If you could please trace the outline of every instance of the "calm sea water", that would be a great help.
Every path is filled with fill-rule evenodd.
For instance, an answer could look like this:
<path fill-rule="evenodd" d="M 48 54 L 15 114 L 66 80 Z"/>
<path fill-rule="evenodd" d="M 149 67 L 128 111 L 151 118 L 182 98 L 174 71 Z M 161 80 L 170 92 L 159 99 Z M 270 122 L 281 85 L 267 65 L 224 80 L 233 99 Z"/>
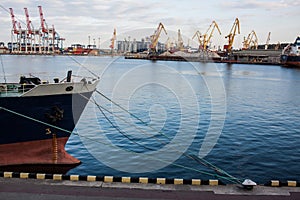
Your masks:
<path fill-rule="evenodd" d="M 87 69 L 97 74 L 101 79 L 98 90 L 105 95 L 123 107 L 130 111 L 131 115 L 108 101 L 98 94 L 94 94 L 93 100 L 100 104 L 100 108 L 90 101 L 68 142 L 66 148 L 69 153 L 82 161 L 81 165 L 71 170 L 68 174 L 95 175 L 136 176 L 178 178 L 194 178 L 207 179 L 214 178 L 215 171 L 190 158 L 189 155 L 198 156 L 238 178 L 249 178 L 260 183 L 264 183 L 272 179 L 287 180 L 300 180 L 300 127 L 299 123 L 300 115 L 300 70 L 283 68 L 279 66 L 249 65 L 233 65 L 209 63 L 167 62 L 160 61 L 154 62 L 143 60 L 127 60 L 122 57 L 78 57 L 56 56 L 2 56 L 2 71 L 0 79 L 4 80 L 4 72 L 8 81 L 18 81 L 19 76 L 31 74 L 51 81 L 53 77 L 64 78 L 67 70 L 73 70 L 73 74 L 93 76 Z"/>

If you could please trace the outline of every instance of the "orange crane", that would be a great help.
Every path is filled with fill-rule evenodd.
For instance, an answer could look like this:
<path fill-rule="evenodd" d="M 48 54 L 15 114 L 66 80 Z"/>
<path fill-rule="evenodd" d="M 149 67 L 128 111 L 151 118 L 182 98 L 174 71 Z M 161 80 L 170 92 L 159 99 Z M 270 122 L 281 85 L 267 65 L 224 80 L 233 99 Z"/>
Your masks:
<path fill-rule="evenodd" d="M 232 46 L 234 41 L 235 36 L 237 33 L 236 34 L 237 30 L 239 35 L 240 33 L 240 23 L 238 18 L 236 18 L 234 23 L 229 34 L 224 38 L 228 38 L 228 45 L 224 45 L 224 49 L 229 52 L 232 50 Z"/>
<path fill-rule="evenodd" d="M 109 47 L 111 48 L 111 52 L 113 52 L 114 48 L 114 44 L 116 39 L 116 30 L 114 27 L 113 36 L 111 39 L 111 45 Z"/>
<path fill-rule="evenodd" d="M 45 20 L 43 16 L 42 6 L 38 6 L 39 10 L 40 19 L 41 23 L 41 27 L 43 43 L 43 48 L 41 45 L 39 49 L 39 50 L 41 54 L 42 50 L 46 53 L 47 50 L 48 52 L 50 48 L 49 47 L 49 40 L 48 35 L 49 37 L 49 32 L 48 27 Z"/>
<path fill-rule="evenodd" d="M 46 46 L 44 46 L 44 51 L 47 51 L 48 53 L 56 51 L 60 42 L 61 42 L 61 46 L 62 45 L 62 41 L 66 40 L 64 38 L 60 38 L 59 34 L 56 31 L 54 27 L 54 25 L 52 25 L 52 28 L 48 28 L 48 26 L 45 19 L 44 18 L 42 8 L 42 6 L 38 6 L 39 10 L 40 19 L 41 23 L 41 27 L 43 43 L 45 44 L 46 42 Z M 41 47 L 40 50 L 41 52 Z M 62 48 L 62 46 L 60 47 Z"/>
<path fill-rule="evenodd" d="M 203 36 L 203 49 L 206 50 L 208 46 L 208 44 L 210 41 L 212 37 L 213 33 L 216 27 L 218 31 L 221 36 L 221 32 L 216 22 L 214 20 L 209 27 L 206 32 Z M 208 36 L 208 32 L 211 30 L 210 34 Z"/>
<path fill-rule="evenodd" d="M 12 8 L 9 8 L 11 16 L 13 28 L 12 30 L 14 34 L 19 34 L 19 31 L 16 26 L 17 22 L 15 19 L 15 16 Z"/>
<path fill-rule="evenodd" d="M 252 30 L 248 35 L 247 40 L 245 37 L 244 40 L 243 45 L 243 49 L 248 49 L 254 47 L 255 47 L 256 50 L 258 47 L 258 38 L 254 30 Z M 253 44 L 253 46 L 250 45 Z"/>
<path fill-rule="evenodd" d="M 10 9 L 10 13 L 12 21 L 13 28 L 12 29 L 12 36 L 11 34 L 12 39 L 11 44 L 12 42 L 12 51 L 16 51 L 14 50 L 18 49 L 18 51 L 22 51 L 22 43 L 25 43 L 26 34 L 26 30 L 22 30 L 20 22 L 18 22 L 15 20 L 15 16 L 12 8 L 8 8 Z M 17 47 L 14 46 L 13 37 L 14 33 L 17 37 L 16 39 L 17 45 Z M 17 26 L 18 24 L 18 30 L 17 28 L 16 24 Z"/>
<path fill-rule="evenodd" d="M 202 35 L 200 31 L 198 29 L 198 32 L 197 30 L 192 38 L 193 39 L 197 36 L 198 41 L 199 45 L 199 49 L 203 47 L 202 38 L 201 40 L 202 36 Z"/>
<path fill-rule="evenodd" d="M 28 9 L 26 8 L 24 8 L 25 12 L 26 19 L 27 29 L 27 35 L 31 35 L 33 33 L 31 28 L 32 26 L 32 24 L 29 18 Z"/>
<path fill-rule="evenodd" d="M 29 43 L 29 46 L 31 52 L 33 48 L 32 44 L 33 46 L 33 41 L 35 41 L 34 35 L 33 28 L 30 27 L 34 27 L 33 26 L 29 18 L 28 9 L 26 8 L 24 8 L 25 12 L 26 19 L 27 31 L 26 36 L 28 41 L 26 42 L 25 47 L 25 49 L 26 53 L 28 49 L 27 46 Z"/>
<path fill-rule="evenodd" d="M 164 31 L 167 36 L 167 33 L 165 29 L 163 24 L 160 22 L 158 27 L 154 34 L 150 36 L 151 43 L 150 46 L 150 51 L 152 52 L 156 52 L 156 48 L 158 41 L 160 35 L 162 30 L 164 30 Z"/>
<path fill-rule="evenodd" d="M 48 31 L 46 27 L 45 26 L 45 20 L 43 16 L 42 6 L 38 6 L 39 10 L 40 17 L 41 23 L 41 28 L 43 33 L 48 33 Z"/>

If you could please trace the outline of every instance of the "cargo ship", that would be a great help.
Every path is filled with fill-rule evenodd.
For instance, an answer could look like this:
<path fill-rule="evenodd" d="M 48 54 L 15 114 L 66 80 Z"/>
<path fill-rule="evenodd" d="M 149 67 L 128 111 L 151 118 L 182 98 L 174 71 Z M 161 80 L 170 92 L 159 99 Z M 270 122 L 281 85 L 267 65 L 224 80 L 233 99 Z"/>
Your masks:
<path fill-rule="evenodd" d="M 285 47 L 282 52 L 282 54 L 280 58 L 281 62 L 284 66 L 291 67 L 300 67 L 300 37 L 298 36 L 293 44 L 290 44 Z"/>
<path fill-rule="evenodd" d="M 43 82 L 37 77 L 20 77 L 20 81 L 16 83 L 0 83 L 0 171 L 57 173 L 64 174 L 81 163 L 78 159 L 73 157 L 65 151 L 65 145 L 67 141 L 78 121 L 93 92 L 94 92 L 99 81 L 99 78 L 80 78 L 77 82 L 72 74 L 72 71 L 68 71 L 66 78 L 60 81 L 57 77 L 53 82 Z"/>

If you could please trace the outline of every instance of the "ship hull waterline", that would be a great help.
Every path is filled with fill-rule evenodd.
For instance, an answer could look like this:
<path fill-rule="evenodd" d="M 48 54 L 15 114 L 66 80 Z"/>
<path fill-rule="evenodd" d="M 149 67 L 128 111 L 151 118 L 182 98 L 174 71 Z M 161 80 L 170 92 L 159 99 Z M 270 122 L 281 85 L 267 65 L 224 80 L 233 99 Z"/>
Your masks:
<path fill-rule="evenodd" d="M 67 153 L 64 147 L 70 135 L 78 121 L 93 91 L 73 94 L 65 94 L 46 96 L 24 97 L 12 97 L 0 98 L 0 106 L 8 110 L 0 109 L 0 158 L 0 171 L 28 172 L 43 173 L 59 173 L 64 174 L 71 169 L 79 165 L 81 162 Z M 7 110 L 15 112 L 16 113 L 8 112 Z"/>

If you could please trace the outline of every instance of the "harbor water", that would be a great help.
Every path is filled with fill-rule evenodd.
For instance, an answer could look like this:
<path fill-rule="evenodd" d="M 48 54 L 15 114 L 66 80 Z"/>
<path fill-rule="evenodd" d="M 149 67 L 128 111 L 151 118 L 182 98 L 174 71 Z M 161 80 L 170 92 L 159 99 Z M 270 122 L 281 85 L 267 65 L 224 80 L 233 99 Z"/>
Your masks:
<path fill-rule="evenodd" d="M 249 65 L 210 63 L 137 60 L 127 60 L 123 57 L 63 56 L 41 56 L 1 55 L 2 68 L 1 81 L 18 81 L 20 75 L 31 75 L 39 77 L 43 80 L 53 82 L 53 77 L 57 77 L 61 80 L 65 77 L 68 70 L 73 70 L 73 74 L 79 76 L 99 76 L 101 80 L 92 99 L 88 104 L 66 146 L 66 150 L 73 156 L 81 160 L 82 164 L 71 170 L 68 174 L 125 176 L 138 177 L 163 177 L 167 178 L 204 179 L 220 178 L 220 174 L 203 163 L 204 160 L 234 176 L 241 179 L 249 178 L 259 183 L 264 183 L 270 180 L 293 180 L 300 181 L 300 127 L 299 123 L 300 115 L 300 70 L 266 65 Z M 118 105 L 115 105 L 102 96 L 110 98 Z M 127 109 L 129 113 L 119 107 Z"/>

